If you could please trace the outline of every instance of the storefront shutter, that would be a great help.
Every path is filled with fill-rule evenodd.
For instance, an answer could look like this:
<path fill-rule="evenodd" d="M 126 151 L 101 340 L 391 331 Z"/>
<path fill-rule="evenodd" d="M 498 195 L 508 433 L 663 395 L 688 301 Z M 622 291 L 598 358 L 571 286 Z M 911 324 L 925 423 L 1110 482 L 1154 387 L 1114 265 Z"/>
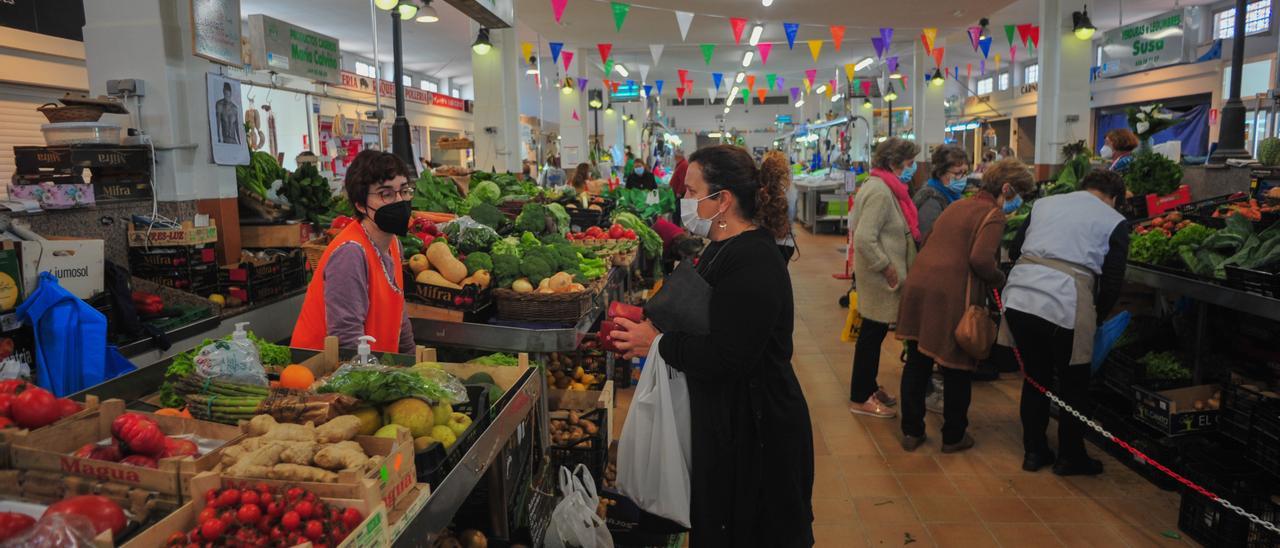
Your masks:
<path fill-rule="evenodd" d="M 9 182 L 14 171 L 14 146 L 44 145 L 45 143 L 40 127 L 48 121 L 36 108 L 63 96 L 66 91 L 9 84 L 0 84 L 0 198 L 7 199 Z"/>

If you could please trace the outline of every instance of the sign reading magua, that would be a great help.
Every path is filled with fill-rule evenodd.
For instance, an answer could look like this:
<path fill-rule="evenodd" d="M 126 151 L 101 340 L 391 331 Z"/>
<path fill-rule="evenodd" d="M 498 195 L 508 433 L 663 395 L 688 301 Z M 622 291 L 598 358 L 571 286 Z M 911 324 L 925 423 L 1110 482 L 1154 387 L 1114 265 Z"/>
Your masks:
<path fill-rule="evenodd" d="M 260 14 L 248 16 L 252 54 L 252 65 L 254 69 L 294 75 L 316 81 L 332 84 L 341 84 L 340 64 L 341 56 L 337 39 Z"/>
<path fill-rule="evenodd" d="M 1187 7 L 1114 29 L 1104 33 L 1101 49 L 1101 64 L 1098 74 L 1103 77 L 1113 77 L 1186 62 L 1194 58 L 1194 48 L 1198 40 L 1200 12 L 1199 7 Z"/>

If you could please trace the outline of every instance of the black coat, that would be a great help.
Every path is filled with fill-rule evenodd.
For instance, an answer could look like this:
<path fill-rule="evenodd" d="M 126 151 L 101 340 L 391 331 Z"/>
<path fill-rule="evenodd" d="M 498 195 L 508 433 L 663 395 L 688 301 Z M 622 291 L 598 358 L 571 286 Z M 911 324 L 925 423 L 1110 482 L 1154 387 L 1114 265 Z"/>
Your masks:
<path fill-rule="evenodd" d="M 659 343 L 660 354 L 675 368 L 687 374 L 691 407 L 692 458 L 691 545 L 695 548 L 722 547 L 805 547 L 813 545 L 811 500 L 814 471 L 813 437 L 807 404 L 791 364 L 794 305 L 789 273 L 771 234 L 758 228 L 727 241 L 711 243 L 700 258 L 699 271 L 712 287 L 709 336 L 666 332 Z"/>
<path fill-rule="evenodd" d="M 633 172 L 626 175 L 625 186 L 628 189 L 657 190 L 657 183 L 653 173 L 647 170 L 641 175 L 637 175 Z"/>

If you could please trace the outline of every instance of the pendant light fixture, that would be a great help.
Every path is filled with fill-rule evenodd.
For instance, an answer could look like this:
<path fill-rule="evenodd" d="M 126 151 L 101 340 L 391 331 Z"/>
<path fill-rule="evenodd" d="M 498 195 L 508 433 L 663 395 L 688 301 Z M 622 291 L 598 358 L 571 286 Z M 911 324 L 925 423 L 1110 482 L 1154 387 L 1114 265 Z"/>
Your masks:
<path fill-rule="evenodd" d="M 395 8 L 398 4 L 400 0 L 374 0 L 374 5 L 378 8 L 385 11 L 389 11 Z"/>
<path fill-rule="evenodd" d="M 1081 40 L 1090 40 L 1096 31 L 1096 27 L 1091 22 L 1087 9 L 1087 5 L 1084 4 L 1083 11 L 1077 12 L 1073 12 L 1072 16 L 1073 22 L 1073 32 L 1076 37 Z"/>
<path fill-rule="evenodd" d="M 472 46 L 473 52 L 478 55 L 486 55 L 491 50 L 492 46 L 489 36 L 489 29 L 482 26 L 478 32 L 477 37 Z"/>
<path fill-rule="evenodd" d="M 419 9 L 418 5 L 411 1 L 401 1 L 396 8 L 399 14 L 401 20 L 410 20 L 415 18 Z"/>
<path fill-rule="evenodd" d="M 944 77 L 940 69 L 936 68 L 930 80 L 930 84 L 934 87 L 942 87 L 945 83 Z"/>
<path fill-rule="evenodd" d="M 424 4 L 418 11 L 416 21 L 422 23 L 429 23 L 438 22 L 440 18 L 434 7 L 431 6 L 431 0 L 427 0 Z"/>
<path fill-rule="evenodd" d="M 884 96 L 884 99 L 889 102 L 897 101 L 898 96 L 892 84 L 889 84 L 887 92 Z"/>

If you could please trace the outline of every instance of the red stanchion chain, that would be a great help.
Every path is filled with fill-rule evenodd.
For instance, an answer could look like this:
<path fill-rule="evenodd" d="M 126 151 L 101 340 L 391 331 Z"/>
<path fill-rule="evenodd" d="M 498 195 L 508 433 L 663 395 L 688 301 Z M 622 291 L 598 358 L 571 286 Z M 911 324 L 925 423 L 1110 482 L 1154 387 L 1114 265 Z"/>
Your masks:
<path fill-rule="evenodd" d="M 1075 409 L 1027 373 L 1021 353 L 1015 342 L 1011 347 L 1019 367 L 1027 383 L 1058 405 L 1060 409 L 1069 413 L 1081 422 L 1127 451 L 1135 457 L 1148 464 L 1185 486 L 1242 516 L 1262 527 L 1280 535 L 1280 527 L 1257 516 L 1223 498 L 1156 461 L 1127 442 L 1115 436 L 1104 428 Z M 1004 307 L 998 291 L 992 290 L 998 308 L 1003 311 Z"/>

